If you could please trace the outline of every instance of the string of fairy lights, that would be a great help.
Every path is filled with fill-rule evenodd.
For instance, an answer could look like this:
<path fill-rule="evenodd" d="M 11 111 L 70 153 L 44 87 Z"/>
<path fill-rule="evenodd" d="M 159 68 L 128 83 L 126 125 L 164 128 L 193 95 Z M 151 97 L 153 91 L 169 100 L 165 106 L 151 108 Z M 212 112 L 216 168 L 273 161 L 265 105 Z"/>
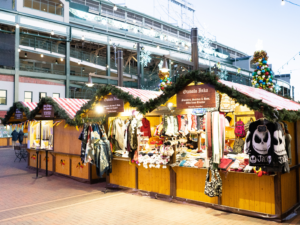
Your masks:
<path fill-rule="evenodd" d="M 300 7 L 300 5 L 290 1 L 286 0 L 282 0 L 281 3 L 282 7 L 283 6 L 285 5 L 285 1 L 286 2 L 296 6 Z"/>
<path fill-rule="evenodd" d="M 289 65 L 289 63 L 293 62 L 294 61 L 299 57 L 300 57 L 300 52 L 299 52 L 296 54 L 291 58 L 284 64 L 278 69 L 278 71 L 279 75 L 282 71 L 283 70 Z M 297 70 L 299 69 L 294 69 Z M 294 70 L 289 70 L 292 71 Z"/>

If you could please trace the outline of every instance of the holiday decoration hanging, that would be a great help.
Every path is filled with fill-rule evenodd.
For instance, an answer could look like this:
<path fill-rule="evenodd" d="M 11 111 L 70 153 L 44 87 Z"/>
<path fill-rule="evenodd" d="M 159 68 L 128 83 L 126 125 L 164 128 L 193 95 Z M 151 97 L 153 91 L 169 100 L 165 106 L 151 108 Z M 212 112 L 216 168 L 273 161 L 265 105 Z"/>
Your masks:
<path fill-rule="evenodd" d="M 253 56 L 252 63 L 255 63 L 257 66 L 252 75 L 252 86 L 258 88 L 267 90 L 271 92 L 275 92 L 274 85 L 273 75 L 274 75 L 267 62 L 268 58 L 267 52 L 263 50 L 259 51 L 256 51 Z"/>
<path fill-rule="evenodd" d="M 170 79 L 169 74 L 167 62 L 165 58 L 162 64 L 162 61 L 159 65 L 160 70 L 159 71 L 158 75 L 160 79 L 160 83 L 158 85 L 159 89 L 163 91 L 167 86 L 171 86 L 172 84 L 171 77 Z"/>

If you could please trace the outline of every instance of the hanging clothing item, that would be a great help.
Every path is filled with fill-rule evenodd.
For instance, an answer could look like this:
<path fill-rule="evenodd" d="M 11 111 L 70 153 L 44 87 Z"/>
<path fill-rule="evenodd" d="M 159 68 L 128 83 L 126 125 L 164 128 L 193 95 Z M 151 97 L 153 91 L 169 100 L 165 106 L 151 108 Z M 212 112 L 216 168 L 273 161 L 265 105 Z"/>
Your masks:
<path fill-rule="evenodd" d="M 181 122 L 181 127 L 179 131 L 181 133 L 184 135 L 187 135 L 188 133 L 188 119 L 187 115 L 181 115 L 181 120 L 180 124 Z"/>
<path fill-rule="evenodd" d="M 221 153 L 221 158 L 223 158 L 225 147 L 225 121 L 226 123 L 225 115 L 224 113 L 220 113 L 219 116 L 220 120 L 219 118 L 220 123 L 219 121 L 220 141 L 220 146 L 221 150 L 220 155 Z"/>
<path fill-rule="evenodd" d="M 96 171 L 98 176 L 101 177 L 102 177 L 105 172 L 108 176 L 112 171 L 112 153 L 109 142 L 104 136 L 97 145 L 97 149 L 96 164 L 97 169 Z"/>
<path fill-rule="evenodd" d="M 154 132 L 154 136 L 160 136 L 162 134 L 163 128 L 163 122 L 161 122 L 156 128 Z"/>
<path fill-rule="evenodd" d="M 177 115 L 178 131 L 179 132 L 181 128 L 181 115 Z"/>
<path fill-rule="evenodd" d="M 197 130 L 203 130 L 203 120 L 204 116 L 197 116 Z"/>
<path fill-rule="evenodd" d="M 93 140 L 93 133 L 92 126 L 89 125 L 87 131 L 87 141 L 85 153 L 85 157 L 84 161 L 85 163 L 90 162 L 92 163 L 95 159 L 94 158 L 94 148 L 92 140 Z"/>
<path fill-rule="evenodd" d="M 288 163 L 288 158 L 286 149 L 286 145 L 285 141 L 284 132 L 280 123 L 276 122 L 275 125 L 275 130 L 273 135 L 273 139 L 274 155 L 273 159 L 275 163 L 275 166 L 279 166 L 285 164 L 283 163 Z"/>
<path fill-rule="evenodd" d="M 85 153 L 87 142 L 87 128 L 88 128 L 87 124 L 84 124 L 82 131 L 80 134 L 78 139 L 81 140 L 81 160 L 84 164 L 85 162 Z"/>
<path fill-rule="evenodd" d="M 275 126 L 274 123 L 270 122 L 269 121 L 264 119 L 265 120 L 258 120 L 250 124 L 248 134 L 246 138 L 246 145 L 245 149 L 247 154 L 249 154 L 250 167 L 251 166 L 273 166 L 274 164 L 274 160 L 273 135 L 275 130 Z"/>
<path fill-rule="evenodd" d="M 116 118 L 114 122 L 115 122 L 115 140 L 117 141 L 118 145 L 118 147 L 121 149 L 115 149 L 118 150 L 125 150 L 124 140 L 124 136 L 125 126 L 123 120 L 120 118 Z"/>
<path fill-rule="evenodd" d="M 128 136 L 130 147 L 130 152 L 135 151 L 137 148 L 137 121 L 134 117 L 131 121 L 128 131 Z"/>
<path fill-rule="evenodd" d="M 195 115 L 191 115 L 192 124 L 191 129 L 191 130 L 196 131 L 197 129 L 197 116 Z"/>
<path fill-rule="evenodd" d="M 212 133 L 211 112 L 207 112 L 205 118 L 206 137 L 205 143 L 206 143 L 207 154 L 207 158 L 209 159 L 213 156 L 212 143 Z"/>
<path fill-rule="evenodd" d="M 151 137 L 151 128 L 149 120 L 148 120 L 145 118 L 142 119 L 142 124 L 143 124 L 141 128 L 141 132 L 143 133 L 142 136 L 143 136 Z"/>
<path fill-rule="evenodd" d="M 178 134 L 178 124 L 177 117 L 171 116 L 165 116 L 165 127 L 166 125 L 167 129 L 165 129 L 165 135 L 170 136 L 177 136 Z"/>
<path fill-rule="evenodd" d="M 290 161 L 292 161 L 291 158 L 292 160 L 291 149 L 291 144 L 292 138 L 290 134 L 286 133 L 285 138 L 285 146 L 287 153 L 289 161 L 289 164 L 293 163 Z"/>
<path fill-rule="evenodd" d="M 191 131 L 192 129 L 192 115 L 191 114 L 187 114 L 188 124 L 188 131 Z"/>
<path fill-rule="evenodd" d="M 235 101 L 226 94 L 222 94 L 222 96 L 220 104 L 220 111 L 223 112 L 233 112 L 235 108 Z"/>
<path fill-rule="evenodd" d="M 212 112 L 212 137 L 213 155 L 213 162 L 219 164 L 220 162 L 221 157 L 220 156 L 221 147 L 220 144 L 220 138 L 219 121 L 219 112 Z"/>

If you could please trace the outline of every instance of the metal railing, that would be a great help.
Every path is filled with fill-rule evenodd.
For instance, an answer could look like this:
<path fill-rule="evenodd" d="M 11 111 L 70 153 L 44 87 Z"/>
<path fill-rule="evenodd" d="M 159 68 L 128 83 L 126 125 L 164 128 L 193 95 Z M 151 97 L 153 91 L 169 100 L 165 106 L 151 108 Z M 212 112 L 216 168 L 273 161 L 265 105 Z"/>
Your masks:
<path fill-rule="evenodd" d="M 20 59 L 20 70 L 23 71 L 37 72 L 41 73 L 45 73 L 61 75 L 65 75 L 65 65 L 63 64 L 50 63 L 40 62 L 36 62 L 25 60 Z"/>
<path fill-rule="evenodd" d="M 24 7 L 30 8 L 45 12 L 57 15 L 63 15 L 63 4 L 61 3 L 56 3 L 51 1 L 45 0 L 23 0 Z"/>

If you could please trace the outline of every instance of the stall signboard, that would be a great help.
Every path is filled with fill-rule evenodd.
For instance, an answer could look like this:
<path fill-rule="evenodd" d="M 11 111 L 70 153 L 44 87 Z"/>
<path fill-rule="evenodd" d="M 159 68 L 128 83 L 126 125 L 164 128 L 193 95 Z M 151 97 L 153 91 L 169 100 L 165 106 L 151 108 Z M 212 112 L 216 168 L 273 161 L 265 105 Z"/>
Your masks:
<path fill-rule="evenodd" d="M 187 86 L 177 94 L 177 109 L 202 108 L 212 108 L 216 107 L 216 93 L 215 89 L 212 85 L 206 84 L 202 84 L 204 85 Z"/>
<path fill-rule="evenodd" d="M 18 120 L 23 119 L 23 112 L 22 112 L 18 109 L 16 109 L 15 113 L 14 118 Z"/>
<path fill-rule="evenodd" d="M 54 116 L 54 110 L 52 105 L 48 104 L 44 104 L 42 110 L 41 114 L 43 118 L 53 118 Z"/>
<path fill-rule="evenodd" d="M 106 113 L 111 113 L 124 112 L 124 101 L 120 99 L 113 95 L 109 95 L 104 100 L 100 101 L 101 106 L 103 106 L 105 114 Z"/>

